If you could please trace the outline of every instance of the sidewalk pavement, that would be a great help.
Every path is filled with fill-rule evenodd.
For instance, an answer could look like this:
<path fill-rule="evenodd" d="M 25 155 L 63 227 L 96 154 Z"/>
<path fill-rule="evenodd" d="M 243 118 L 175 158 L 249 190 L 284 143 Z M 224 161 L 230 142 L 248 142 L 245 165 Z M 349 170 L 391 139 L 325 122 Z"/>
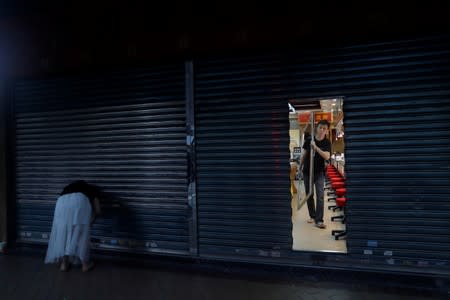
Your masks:
<path fill-rule="evenodd" d="M 262 300 L 269 299 L 292 300 L 322 299 L 333 300 L 362 299 L 372 300 L 402 300 L 443 299 L 444 294 L 439 295 L 429 291 L 420 292 L 403 288 L 385 288 L 359 282 L 358 284 L 341 283 L 331 280 L 318 280 L 284 277 L 279 279 L 272 276 L 265 278 L 220 272 L 206 272 L 182 269 L 158 267 L 153 268 L 148 266 L 132 264 L 127 264 L 104 260 L 99 261 L 93 270 L 83 274 L 80 267 L 73 267 L 67 272 L 60 272 L 56 265 L 45 265 L 42 257 L 36 256 L 14 255 L 0 255 L 0 299 L 5 300 L 18 299 L 22 300 L 37 299 L 79 300 L 102 299 L 109 300 L 120 299 L 173 300 L 171 299 L 194 300 L 232 300 L 249 299 Z"/>

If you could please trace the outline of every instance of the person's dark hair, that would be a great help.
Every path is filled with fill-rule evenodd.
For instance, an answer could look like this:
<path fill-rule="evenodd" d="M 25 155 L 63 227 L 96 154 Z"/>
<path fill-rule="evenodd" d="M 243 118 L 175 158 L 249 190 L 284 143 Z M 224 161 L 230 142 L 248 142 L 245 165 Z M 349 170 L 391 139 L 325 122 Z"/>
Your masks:
<path fill-rule="evenodd" d="M 67 194 L 80 192 L 84 194 L 92 201 L 94 198 L 99 197 L 100 193 L 100 192 L 99 188 L 93 185 L 87 183 L 87 182 L 83 180 L 79 180 L 71 183 L 65 187 L 61 193 L 61 196 Z"/>
<path fill-rule="evenodd" d="M 322 119 L 324 120 L 320 120 L 317 124 L 317 128 L 319 125 L 324 125 L 328 127 L 329 129 L 330 127 L 330 122 L 329 124 L 328 120 Z"/>

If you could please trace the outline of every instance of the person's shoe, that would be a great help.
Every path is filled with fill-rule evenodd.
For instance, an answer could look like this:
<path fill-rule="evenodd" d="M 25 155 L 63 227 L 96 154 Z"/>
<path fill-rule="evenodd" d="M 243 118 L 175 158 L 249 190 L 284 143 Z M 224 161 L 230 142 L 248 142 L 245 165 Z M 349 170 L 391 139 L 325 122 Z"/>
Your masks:
<path fill-rule="evenodd" d="M 95 265 L 93 261 L 89 261 L 91 262 L 84 264 L 83 262 L 82 268 L 82 272 L 87 272 L 93 269 Z"/>
<path fill-rule="evenodd" d="M 307 220 L 307 223 L 311 223 L 310 224 L 315 222 L 316 221 L 312 218 L 311 218 Z"/>
<path fill-rule="evenodd" d="M 315 226 L 321 229 L 325 229 L 326 227 L 326 225 L 322 222 L 318 222 L 320 223 L 316 223 Z"/>
<path fill-rule="evenodd" d="M 68 261 L 62 261 L 60 267 L 60 271 L 65 272 L 67 272 L 69 268 L 69 266 L 67 262 Z"/>

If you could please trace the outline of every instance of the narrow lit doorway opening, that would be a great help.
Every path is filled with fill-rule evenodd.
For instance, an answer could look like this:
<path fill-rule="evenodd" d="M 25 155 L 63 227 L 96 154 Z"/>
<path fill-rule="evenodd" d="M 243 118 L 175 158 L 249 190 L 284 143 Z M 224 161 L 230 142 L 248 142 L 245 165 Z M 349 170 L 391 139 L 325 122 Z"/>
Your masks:
<path fill-rule="evenodd" d="M 336 98 L 302 99 L 289 99 L 290 141 L 290 190 L 291 194 L 293 250 L 346 253 L 346 211 L 345 158 L 343 97 Z"/>

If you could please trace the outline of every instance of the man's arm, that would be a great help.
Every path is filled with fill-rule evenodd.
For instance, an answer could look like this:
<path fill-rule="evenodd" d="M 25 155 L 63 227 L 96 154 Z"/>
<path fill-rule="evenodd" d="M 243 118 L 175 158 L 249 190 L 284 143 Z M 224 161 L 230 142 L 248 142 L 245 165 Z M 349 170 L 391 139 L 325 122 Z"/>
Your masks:
<path fill-rule="evenodd" d="M 305 157 L 309 155 L 310 151 L 310 146 L 311 140 L 310 138 L 306 138 L 303 145 L 302 149 L 304 150 L 301 157 L 300 164 L 300 170 L 302 170 L 305 162 Z"/>
<path fill-rule="evenodd" d="M 305 150 L 302 156 L 301 155 L 300 164 L 300 170 L 304 169 L 303 168 L 305 157 L 309 154 L 307 153 L 311 150 Z"/>

